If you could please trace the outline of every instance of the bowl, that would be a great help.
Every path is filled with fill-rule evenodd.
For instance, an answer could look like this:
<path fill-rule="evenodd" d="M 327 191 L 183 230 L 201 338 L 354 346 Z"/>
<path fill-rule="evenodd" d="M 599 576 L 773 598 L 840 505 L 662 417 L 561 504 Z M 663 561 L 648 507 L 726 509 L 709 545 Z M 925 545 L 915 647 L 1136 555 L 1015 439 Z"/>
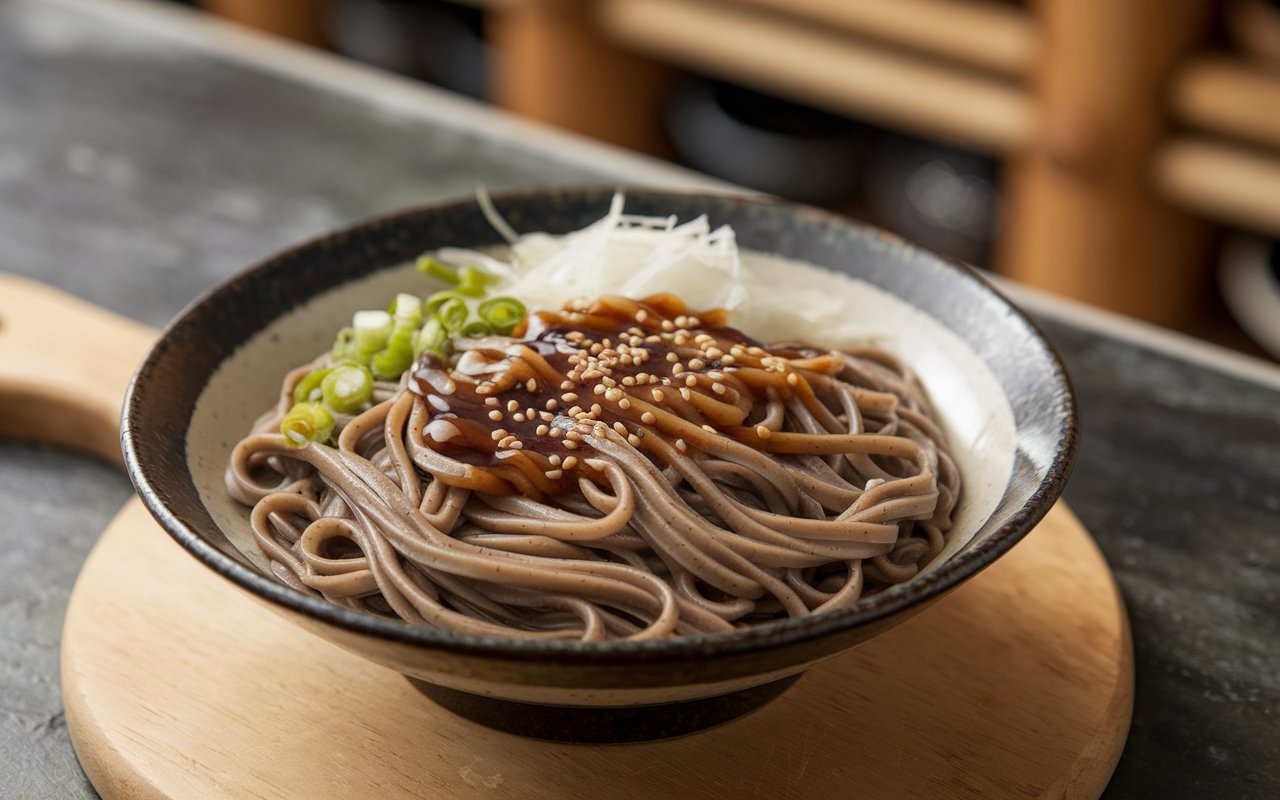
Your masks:
<path fill-rule="evenodd" d="M 706 213 L 713 225 L 731 224 L 743 249 L 811 263 L 858 280 L 820 272 L 819 284 L 869 286 L 878 307 L 902 306 L 905 316 L 886 332 L 909 350 L 952 435 L 977 466 L 965 478 L 967 533 L 921 575 L 845 609 L 720 633 L 658 641 L 535 641 L 478 637 L 425 628 L 340 607 L 277 583 L 245 544 L 245 512 L 224 496 L 221 473 L 231 448 L 276 395 L 282 372 L 322 351 L 352 310 L 386 301 L 411 260 L 425 250 L 446 246 L 490 246 L 504 243 L 472 199 L 417 208 L 369 220 L 286 250 L 241 272 L 194 301 L 164 331 L 132 380 L 123 408 L 122 445 L 129 473 L 152 516 L 198 561 L 305 629 L 408 677 L 431 699 L 478 722 L 519 734 L 566 741 L 619 743 L 682 734 L 727 721 L 777 696 L 806 669 L 909 619 L 1006 553 L 1044 516 L 1063 490 L 1077 452 L 1077 403 L 1061 361 L 1035 326 L 975 272 L 881 231 L 822 211 L 762 198 L 627 190 L 627 212 L 689 218 Z M 614 188 L 534 189 L 495 195 L 492 202 L 517 231 L 571 232 L 605 216 Z M 779 280 L 800 278 L 778 265 Z"/>

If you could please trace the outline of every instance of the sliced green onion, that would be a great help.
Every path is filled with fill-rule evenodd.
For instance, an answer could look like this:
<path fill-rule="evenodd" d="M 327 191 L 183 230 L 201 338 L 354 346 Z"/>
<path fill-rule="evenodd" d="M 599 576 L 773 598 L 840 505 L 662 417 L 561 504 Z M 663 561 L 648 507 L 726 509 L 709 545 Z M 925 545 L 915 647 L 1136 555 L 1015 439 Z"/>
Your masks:
<path fill-rule="evenodd" d="M 319 396 L 312 396 L 320 390 L 321 382 L 333 370 L 329 368 L 312 370 L 296 384 L 293 393 L 293 399 L 295 403 L 318 400 Z"/>
<path fill-rule="evenodd" d="M 480 304 L 477 311 L 480 318 L 491 325 L 494 331 L 500 335 L 509 335 L 525 317 L 527 312 L 523 304 L 517 299 L 507 296 L 502 296 L 490 299 Z"/>
<path fill-rule="evenodd" d="M 477 338 L 494 334 L 494 329 L 489 323 L 482 320 L 473 320 L 465 325 L 460 332 L 462 336 L 472 338 Z"/>
<path fill-rule="evenodd" d="M 439 319 L 433 316 L 414 337 L 413 348 L 416 356 L 426 350 L 434 351 L 443 357 L 445 353 L 445 347 L 448 340 L 448 333 Z"/>
<path fill-rule="evenodd" d="M 346 327 L 340 330 L 336 337 L 332 352 L 333 358 L 341 360 L 346 359 L 355 361 L 368 360 L 362 359 L 355 345 L 355 333 L 354 328 Z"/>
<path fill-rule="evenodd" d="M 459 331 L 465 324 L 470 313 L 470 309 L 464 300 L 460 298 L 449 298 L 440 305 L 435 313 L 447 332 L 452 333 Z"/>
<path fill-rule="evenodd" d="M 416 328 L 422 321 L 422 301 L 415 295 L 400 292 L 393 300 L 388 310 L 394 319 L 396 325 L 407 324 Z"/>
<path fill-rule="evenodd" d="M 459 282 L 456 291 L 466 296 L 476 298 L 483 297 L 493 278 L 472 266 L 463 266 L 459 272 Z"/>
<path fill-rule="evenodd" d="M 362 366 L 347 364 L 328 370 L 321 383 L 321 398 L 326 407 L 337 413 L 352 414 L 361 411 L 372 398 L 373 386 L 373 378 L 368 369 Z"/>
<path fill-rule="evenodd" d="M 451 267 L 441 262 L 429 255 L 421 255 L 416 262 L 416 268 L 419 272 L 451 285 L 457 285 L 460 279 L 456 271 Z"/>
<path fill-rule="evenodd" d="M 388 341 L 386 348 L 372 356 L 370 366 L 376 378 L 384 380 L 396 380 L 411 365 L 415 356 L 413 345 L 416 329 L 411 326 L 403 325 L 397 327 Z"/>
<path fill-rule="evenodd" d="M 384 348 L 393 331 L 393 318 L 388 312 L 377 310 L 364 310 L 355 312 L 353 317 L 354 339 L 355 349 L 362 354 L 369 354 Z"/>
<path fill-rule="evenodd" d="M 424 311 L 429 314 L 434 312 L 440 308 L 444 303 L 452 299 L 456 299 L 465 302 L 466 297 L 455 289 L 446 289 L 434 293 L 427 297 L 424 304 Z"/>
<path fill-rule="evenodd" d="M 316 402 L 296 403 L 282 421 L 280 429 L 288 444 L 293 447 L 300 448 L 311 442 L 327 442 L 331 436 L 335 425 L 334 415 L 323 405 Z"/>

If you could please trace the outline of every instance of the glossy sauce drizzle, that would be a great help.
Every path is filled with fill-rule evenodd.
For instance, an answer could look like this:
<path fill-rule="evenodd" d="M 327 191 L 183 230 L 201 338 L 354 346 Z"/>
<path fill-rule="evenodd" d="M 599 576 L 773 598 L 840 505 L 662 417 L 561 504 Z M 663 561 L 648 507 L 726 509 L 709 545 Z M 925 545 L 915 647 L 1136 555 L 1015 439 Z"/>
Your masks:
<path fill-rule="evenodd" d="M 614 433 L 639 450 L 647 450 L 653 436 L 662 436 L 680 452 L 688 450 L 686 439 L 722 434 L 760 443 L 769 438 L 770 430 L 757 422 L 762 401 L 808 390 L 794 368 L 833 372 L 841 366 L 838 354 L 804 347 L 768 348 L 725 323 L 727 315 L 722 309 L 693 314 L 674 295 L 657 295 L 641 300 L 612 296 L 573 302 L 560 311 L 533 313 L 518 338 L 498 337 L 463 341 L 455 364 L 448 370 L 434 354 L 425 353 L 414 366 L 408 385 L 430 416 L 422 438 L 439 453 L 498 477 L 505 490 L 536 497 L 570 490 L 579 478 L 596 479 L 599 471 L 591 463 L 599 454 L 588 441 Z"/>

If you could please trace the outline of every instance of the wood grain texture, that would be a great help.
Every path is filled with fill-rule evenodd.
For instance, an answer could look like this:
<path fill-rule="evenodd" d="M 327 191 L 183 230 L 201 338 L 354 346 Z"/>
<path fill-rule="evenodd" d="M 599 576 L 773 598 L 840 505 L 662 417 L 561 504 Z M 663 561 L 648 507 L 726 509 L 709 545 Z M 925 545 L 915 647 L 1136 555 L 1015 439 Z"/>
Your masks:
<path fill-rule="evenodd" d="M 407 798 L 733 798 L 1096 797 L 1107 782 L 1126 737 L 1132 702 L 1132 654 L 1126 615 L 1106 565 L 1087 533 L 1066 507 L 1060 504 L 1028 538 L 1000 561 L 910 622 L 812 671 L 778 701 L 732 724 L 681 739 L 640 745 L 597 747 L 558 745 L 496 733 L 442 711 L 420 696 L 404 679 L 300 630 L 199 565 L 158 529 L 135 499 L 113 521 L 87 562 L 73 593 L 64 630 L 61 673 L 69 728 L 85 769 L 104 797 Z"/>
<path fill-rule="evenodd" d="M 0 273 L 0 412 L 0 438 L 17 438 L 49 442 L 91 453 L 115 464 L 121 463 L 118 429 L 121 402 L 132 373 L 156 335 L 151 328 L 29 279 Z"/>

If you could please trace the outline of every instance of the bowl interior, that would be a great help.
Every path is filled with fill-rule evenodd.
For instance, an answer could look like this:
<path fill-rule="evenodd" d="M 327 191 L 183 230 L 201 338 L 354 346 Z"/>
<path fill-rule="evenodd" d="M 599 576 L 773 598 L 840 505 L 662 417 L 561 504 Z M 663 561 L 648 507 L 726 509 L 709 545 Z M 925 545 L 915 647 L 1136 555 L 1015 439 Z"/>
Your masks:
<path fill-rule="evenodd" d="M 821 212 L 761 200 L 628 191 L 628 213 L 709 216 L 713 225 L 731 224 L 765 288 L 772 279 L 809 289 L 813 302 L 845 305 L 855 323 L 831 340 L 832 332 L 813 331 L 801 337 L 836 347 L 872 339 L 897 352 L 919 373 L 942 420 L 965 482 L 948 550 L 923 575 L 823 620 L 771 623 L 785 630 L 855 625 L 934 596 L 980 569 L 1019 539 L 1056 499 L 1069 472 L 1076 438 L 1074 401 L 1062 366 L 1034 327 L 974 274 L 883 233 Z M 394 292 L 429 288 L 407 263 L 423 251 L 444 246 L 480 247 L 503 244 L 474 202 L 466 201 L 384 217 L 291 249 L 233 278 L 194 303 L 169 327 L 142 368 L 127 398 L 123 438 L 130 472 L 153 513 L 178 540 L 206 564 L 261 596 L 347 628 L 439 644 L 466 637 L 420 629 L 331 606 L 274 582 L 248 531 L 246 510 L 227 498 L 221 480 L 229 452 L 259 414 L 274 402 L 284 372 L 326 350 L 335 332 L 356 309 L 382 306 Z M 569 232 L 603 217 L 613 190 L 541 190 L 497 197 L 494 203 L 517 231 Z M 798 334 L 777 319 L 757 318 L 760 336 Z"/>

